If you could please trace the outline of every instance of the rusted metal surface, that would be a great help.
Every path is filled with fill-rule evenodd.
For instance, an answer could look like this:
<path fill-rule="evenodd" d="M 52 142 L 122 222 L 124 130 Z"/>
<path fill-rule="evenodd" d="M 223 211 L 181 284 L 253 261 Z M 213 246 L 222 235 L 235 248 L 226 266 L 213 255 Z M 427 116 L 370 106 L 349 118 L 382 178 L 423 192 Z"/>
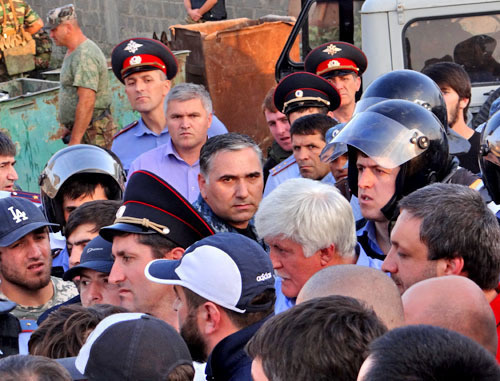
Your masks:
<path fill-rule="evenodd" d="M 9 135 L 16 145 L 18 153 L 16 157 L 17 162 L 16 169 L 19 175 L 18 183 L 24 191 L 38 192 L 37 179 L 45 164 L 53 153 L 64 146 L 60 139 L 59 124 L 57 120 L 57 110 L 59 83 L 34 79 L 19 79 L 0 83 L 0 90 L 9 93 L 9 98 L 0 101 L 0 129 Z"/>
<path fill-rule="evenodd" d="M 189 49 L 191 52 L 186 62 L 186 81 L 204 84 L 208 89 L 212 97 L 215 113 L 224 123 L 230 131 L 246 133 L 255 139 L 265 149 L 271 142 L 269 130 L 261 111 L 261 105 L 267 92 L 275 84 L 274 70 L 277 59 L 293 26 L 293 23 L 279 22 L 264 22 L 244 18 L 190 25 L 175 25 L 170 28 L 172 39 L 171 43 L 174 49 Z M 298 57 L 298 44 L 296 48 Z"/>

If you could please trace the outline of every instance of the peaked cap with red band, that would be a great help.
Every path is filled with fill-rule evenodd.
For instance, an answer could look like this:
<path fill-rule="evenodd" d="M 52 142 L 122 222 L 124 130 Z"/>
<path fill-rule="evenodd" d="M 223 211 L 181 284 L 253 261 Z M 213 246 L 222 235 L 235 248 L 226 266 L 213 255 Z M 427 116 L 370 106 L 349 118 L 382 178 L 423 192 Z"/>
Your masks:
<path fill-rule="evenodd" d="M 114 236 L 121 233 L 150 234 L 160 234 L 184 249 L 199 240 L 215 233 L 211 226 L 203 219 L 193 207 L 178 191 L 165 181 L 151 172 L 141 170 L 133 173 L 129 179 L 125 191 L 123 204 L 118 210 L 114 224 L 101 229 L 100 234 L 105 240 L 112 241 Z"/>
<path fill-rule="evenodd" d="M 350 43 L 336 41 L 323 44 L 312 50 L 306 57 L 304 61 L 305 71 L 319 75 L 325 78 L 328 78 L 339 75 L 343 75 L 354 72 L 359 75 L 363 74 L 367 66 L 367 59 L 364 53 L 358 48 Z"/>
<path fill-rule="evenodd" d="M 314 74 L 306 72 L 296 72 L 284 77 L 279 83 L 274 93 L 274 102 L 277 109 L 286 115 L 298 109 L 310 107 L 327 107 L 331 112 L 339 107 L 341 100 L 340 95 L 333 85 L 323 78 Z"/>
<path fill-rule="evenodd" d="M 169 80 L 176 76 L 178 69 L 177 61 L 173 53 L 164 44 L 159 41 L 147 38 L 132 38 L 124 41 L 115 46 L 111 54 L 111 62 L 113 71 L 116 77 L 123 83 L 127 76 L 136 72 L 154 70 L 160 70 L 166 75 Z"/>

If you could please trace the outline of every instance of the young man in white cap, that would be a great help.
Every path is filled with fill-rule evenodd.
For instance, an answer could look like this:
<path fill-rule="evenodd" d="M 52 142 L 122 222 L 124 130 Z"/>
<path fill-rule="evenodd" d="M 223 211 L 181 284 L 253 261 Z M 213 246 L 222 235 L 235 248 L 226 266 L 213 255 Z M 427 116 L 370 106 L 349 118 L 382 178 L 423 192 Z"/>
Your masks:
<path fill-rule="evenodd" d="M 226 232 L 207 237 L 190 246 L 180 260 L 154 260 L 145 269 L 146 276 L 153 282 L 174 285 L 177 299 L 174 305 L 177 310 L 181 334 L 189 347 L 193 360 L 202 362 L 207 361 L 206 372 L 208 380 L 251 380 L 251 361 L 244 351 L 244 347 L 248 341 L 273 312 L 275 295 L 272 265 L 268 255 L 257 242 L 240 234 Z"/>

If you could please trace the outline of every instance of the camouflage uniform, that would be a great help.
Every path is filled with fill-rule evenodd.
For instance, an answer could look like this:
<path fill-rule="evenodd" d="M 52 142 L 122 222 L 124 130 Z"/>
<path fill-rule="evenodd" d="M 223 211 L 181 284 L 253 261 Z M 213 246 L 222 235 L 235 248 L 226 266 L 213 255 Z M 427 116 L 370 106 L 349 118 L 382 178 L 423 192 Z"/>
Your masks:
<path fill-rule="evenodd" d="M 12 0 L 15 8 L 19 25 L 25 25 L 23 26 L 28 27 L 41 18 L 39 16 L 24 0 Z M 13 34 L 15 30 L 14 15 L 8 0 L 4 0 L 4 4 L 6 8 L 6 31 L 3 30 L 4 8 L 0 5 L 0 34 L 9 33 L 9 29 Z M 0 61 L 0 82 L 7 81 L 13 79 L 7 73 L 3 57 L 3 55 Z"/>
<path fill-rule="evenodd" d="M 36 45 L 35 66 L 36 70 L 46 70 L 49 68 L 52 49 L 52 43 L 49 34 L 45 31 L 41 30 L 32 36 L 36 40 Z"/>
<path fill-rule="evenodd" d="M 78 292 L 73 282 L 67 282 L 55 277 L 51 277 L 54 290 L 54 295 L 48 302 L 43 305 L 34 307 L 17 305 L 11 313 L 19 319 L 30 319 L 36 321 L 41 314 L 46 310 L 54 306 L 62 303 L 70 299 L 78 294 Z M 0 294 L 0 298 L 4 299 L 8 299 L 1 291 Z"/>
<path fill-rule="evenodd" d="M 97 45 L 92 41 L 87 39 L 74 50 L 70 55 L 65 57 L 61 70 L 60 80 L 61 82 L 61 88 L 59 96 L 59 120 L 67 129 L 72 130 L 76 109 L 78 102 L 78 87 L 90 88 L 96 92 L 96 99 L 91 123 L 82 140 L 82 143 L 98 145 L 104 148 L 110 148 L 112 143 L 112 138 L 116 132 L 116 128 L 109 110 L 111 102 L 111 94 L 109 86 L 108 71 L 104 55 Z"/>

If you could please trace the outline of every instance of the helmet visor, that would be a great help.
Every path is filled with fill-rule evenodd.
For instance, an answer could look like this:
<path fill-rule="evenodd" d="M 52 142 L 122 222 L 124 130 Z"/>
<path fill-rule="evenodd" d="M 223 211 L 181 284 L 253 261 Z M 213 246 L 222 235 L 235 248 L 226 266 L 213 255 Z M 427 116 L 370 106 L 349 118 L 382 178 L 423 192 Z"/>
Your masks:
<path fill-rule="evenodd" d="M 362 97 L 356 104 L 354 112 L 354 116 L 355 114 L 363 112 L 371 106 L 386 100 L 387 100 L 392 98 L 378 97 L 368 97 L 364 98 Z"/>
<path fill-rule="evenodd" d="M 346 126 L 333 140 L 331 144 L 335 144 L 334 151 L 331 157 L 338 158 L 341 154 L 342 148 L 342 144 L 349 145 L 359 150 L 376 162 L 381 167 L 390 169 L 395 168 L 416 157 L 428 149 L 430 143 L 430 139 L 417 129 L 409 129 L 400 123 L 381 114 L 369 111 L 366 111 L 356 115 Z"/>
<path fill-rule="evenodd" d="M 69 177 L 79 173 L 97 173 L 111 175 L 121 187 L 123 183 L 123 171 L 119 163 L 113 159 L 111 155 L 104 150 L 90 145 L 76 145 L 67 148 L 62 152 L 56 153 L 57 157 L 54 156 L 49 162 L 43 171 L 40 178 L 40 184 L 42 191 L 51 198 L 54 198 L 62 185 Z"/>

